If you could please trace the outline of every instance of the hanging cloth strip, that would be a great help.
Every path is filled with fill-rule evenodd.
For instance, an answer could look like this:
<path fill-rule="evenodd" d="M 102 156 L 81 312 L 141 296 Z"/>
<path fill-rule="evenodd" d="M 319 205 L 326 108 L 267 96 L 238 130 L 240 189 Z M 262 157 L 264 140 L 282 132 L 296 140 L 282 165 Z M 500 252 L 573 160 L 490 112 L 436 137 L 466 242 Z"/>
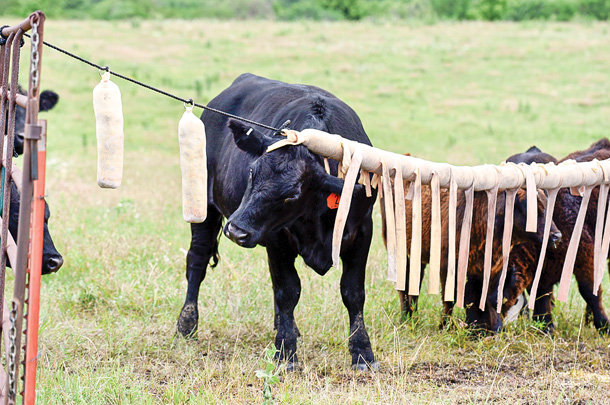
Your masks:
<path fill-rule="evenodd" d="M 341 243 L 351 204 L 353 191 L 356 182 L 363 156 L 360 150 L 357 147 L 352 156 L 347 159 L 348 164 L 347 171 L 336 216 L 335 224 L 333 232 L 332 247 L 332 257 L 333 267 L 339 268 L 339 262 Z M 345 144 L 344 147 L 345 155 L 350 154 L 349 150 Z M 347 160 L 344 157 L 344 162 Z"/>
<path fill-rule="evenodd" d="M 594 245 L 594 269 L 593 292 L 597 297 L 599 286 L 601 283 L 601 279 L 603 276 L 603 267 L 604 261 L 601 256 L 602 248 L 602 242 L 604 230 L 604 215 L 606 211 L 606 206 L 609 188 L 608 184 L 602 184 L 599 189 L 597 205 L 597 212 Z"/>
<path fill-rule="evenodd" d="M 547 204 L 545 218 L 545 225 L 542 244 L 538 262 L 530 293 L 529 308 L 533 311 L 537 295 L 537 291 L 543 267 L 547 249 L 555 204 L 557 195 L 559 191 L 559 187 L 548 191 Z"/>
<path fill-rule="evenodd" d="M 373 189 L 377 189 L 378 186 L 381 180 L 381 176 L 377 173 L 374 173 L 371 180 L 370 184 Z M 380 194 L 381 192 L 382 186 L 381 188 L 380 186 Z M 381 166 L 381 163 L 380 164 Z"/>
<path fill-rule="evenodd" d="M 603 274 L 604 266 L 608 256 L 610 245 L 610 204 L 607 204 L 606 220 L 605 222 L 603 238 L 600 256 L 598 262 L 598 270 L 600 273 L 597 280 L 597 284 L 595 286 L 594 291 L 597 292 L 601 284 Z"/>
<path fill-rule="evenodd" d="M 383 191 L 383 197 L 386 216 L 386 230 L 387 252 L 388 271 L 387 278 L 388 281 L 396 283 L 397 279 L 396 252 L 396 228 L 392 188 L 390 178 L 389 169 L 387 164 L 383 158 L 381 162 L 382 168 L 382 174 L 381 179 Z"/>
<path fill-rule="evenodd" d="M 594 160 L 603 174 L 604 183 L 600 185 L 597 203 L 597 212 L 595 233 L 594 252 L 594 269 L 593 294 L 597 296 L 603 276 L 603 271 L 606 256 L 602 256 L 603 244 L 603 238 L 608 229 L 604 227 L 604 215 L 606 211 L 607 200 L 610 184 L 607 184 L 610 179 L 607 172 L 597 159 Z"/>
<path fill-rule="evenodd" d="M 458 308 L 464 308 L 464 296 L 470 248 L 470 240 L 473 212 L 474 188 L 474 179 L 475 175 L 473 170 L 473 181 L 469 188 L 464 190 L 466 202 L 462 225 L 461 229 L 458 264 L 457 279 L 457 299 L 456 304 Z"/>
<path fill-rule="evenodd" d="M 568 292 L 574 265 L 577 252 L 588 205 L 591 193 L 595 186 L 584 186 L 584 193 L 570 242 L 568 248 L 565 259 L 558 291 L 558 300 L 563 302 L 567 301 Z"/>
<path fill-rule="evenodd" d="M 410 261 L 409 287 L 408 294 L 414 296 L 419 295 L 419 289 L 421 274 L 421 250 L 422 245 L 421 241 L 422 237 L 422 209 L 421 186 L 421 177 L 419 169 L 418 167 L 415 171 L 415 178 L 411 185 L 411 189 L 413 194 L 412 201 L 412 231 L 411 238 Z"/>
<path fill-rule="evenodd" d="M 453 171 L 451 171 L 449 192 L 448 225 L 448 260 L 447 273 L 445 283 L 444 300 L 452 302 L 455 301 L 456 269 L 456 250 L 457 218 L 457 191 L 458 187 L 454 177 Z"/>
<path fill-rule="evenodd" d="M 441 212 L 440 189 L 439 173 L 432 172 L 431 185 L 430 183 L 431 193 L 431 217 L 430 240 L 429 280 L 428 294 L 438 294 L 440 289 L 440 275 L 441 257 L 442 235 Z"/>
<path fill-rule="evenodd" d="M 395 170 L 394 181 L 395 222 L 396 234 L 396 257 L 397 279 L 395 288 L 403 292 L 406 288 L 407 253 L 406 207 L 405 207 L 404 184 L 401 167 L 395 162 L 394 165 Z"/>
<path fill-rule="evenodd" d="M 490 190 L 486 190 L 488 214 L 487 219 L 486 241 L 485 244 L 483 282 L 482 292 L 479 307 L 482 312 L 485 308 L 485 304 L 487 299 L 490 278 L 491 276 L 492 254 L 495 221 L 499 179 L 499 172 L 496 170 L 496 182 L 494 187 Z"/>
<path fill-rule="evenodd" d="M 536 183 L 534 173 L 531 166 L 524 163 L 519 163 L 517 166 L 521 169 L 526 180 L 527 211 L 526 232 L 537 232 L 537 194 Z"/>
<path fill-rule="evenodd" d="M 324 164 L 324 166 L 326 173 L 330 175 L 330 167 L 329 163 L 328 158 L 325 157 L 323 160 Z"/>
<path fill-rule="evenodd" d="M 371 182 L 371 180 L 369 172 L 363 169 L 361 169 L 360 173 L 360 177 L 358 181 L 358 183 L 364 185 L 367 198 L 368 197 L 372 197 Z"/>
<path fill-rule="evenodd" d="M 507 275 L 507 271 L 509 262 L 509 258 L 511 247 L 512 234 L 514 219 L 514 207 L 516 195 L 519 189 L 505 190 L 505 210 L 504 227 L 502 245 L 502 251 L 503 265 L 497 292 L 498 297 L 497 300 L 497 306 L 496 311 L 500 314 L 503 302 L 503 291 Z"/>

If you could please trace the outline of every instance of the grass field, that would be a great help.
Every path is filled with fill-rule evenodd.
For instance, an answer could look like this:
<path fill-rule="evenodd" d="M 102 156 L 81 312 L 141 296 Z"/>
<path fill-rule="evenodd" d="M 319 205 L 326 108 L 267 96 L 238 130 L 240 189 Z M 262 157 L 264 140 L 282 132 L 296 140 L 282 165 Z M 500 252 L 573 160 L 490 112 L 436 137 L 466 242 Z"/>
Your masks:
<path fill-rule="evenodd" d="M 56 109 L 45 115 L 49 129 L 47 193 L 52 212 L 49 229 L 66 261 L 59 273 L 43 278 L 38 393 L 39 404 L 262 403 L 262 381 L 254 373 L 263 367 L 264 350 L 273 340 L 273 302 L 264 249 L 244 250 L 222 238 L 220 266 L 209 271 L 200 293 L 199 340 L 189 342 L 174 337 L 175 323 L 185 295 L 184 260 L 191 232 L 181 216 L 177 123 L 183 111 L 183 104 L 117 79 L 123 94 L 126 141 L 123 187 L 115 191 L 99 189 L 96 184 L 95 126 L 90 93 L 99 79 L 97 71 L 47 48 L 43 55 L 42 87 L 56 90 L 62 96 Z M 287 23 L 260 21 L 221 22 L 203 21 L 111 22 L 49 20 L 45 27 L 45 40 L 121 73 L 205 104 L 241 73 L 250 72 L 289 82 L 314 84 L 331 91 L 355 108 L 375 146 L 432 160 L 460 164 L 496 163 L 535 144 L 558 158 L 607 135 L 610 116 L 610 34 L 608 24 L 512 23 L 446 23 L 428 26 L 387 23 Z M 347 345 L 348 319 L 339 294 L 339 271 L 332 271 L 323 279 L 299 262 L 303 293 L 295 314 L 302 336 L 299 348 L 302 371 L 284 374 L 271 391 L 277 403 L 333 404 L 338 403 L 610 403 L 610 342 L 583 321 L 584 304 L 574 285 L 568 303 L 558 303 L 554 312 L 557 328 L 549 337 L 524 318 L 497 336 L 473 339 L 462 326 L 440 333 L 437 328 L 441 308 L 439 296 L 422 295 L 419 316 L 403 324 L 393 287 L 385 281 L 386 262 L 377 209 L 375 236 L 369 259 L 365 319 L 381 369 L 375 373 L 352 373 Z M 22 18 L 2 22 L 11 25 Z"/>

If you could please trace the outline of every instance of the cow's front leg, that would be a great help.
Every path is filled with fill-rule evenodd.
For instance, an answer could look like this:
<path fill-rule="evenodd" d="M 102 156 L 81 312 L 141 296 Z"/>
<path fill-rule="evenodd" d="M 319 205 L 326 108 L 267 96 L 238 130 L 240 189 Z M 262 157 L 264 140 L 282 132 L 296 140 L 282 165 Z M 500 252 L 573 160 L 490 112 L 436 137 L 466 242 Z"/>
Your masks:
<path fill-rule="evenodd" d="M 270 241 L 266 241 L 269 268 L 273 286 L 275 311 L 274 324 L 277 331 L 275 345 L 279 351 L 276 356 L 277 360 L 287 362 L 289 370 L 293 369 L 298 361 L 296 356 L 298 330 L 294 318 L 294 310 L 299 300 L 301 292 L 301 283 L 294 264 L 297 254 L 284 238 L 277 237 Z"/>
<path fill-rule="evenodd" d="M 365 299 L 365 291 L 364 287 L 365 281 L 366 264 L 372 235 L 372 221 L 365 221 L 361 228 L 358 235 L 350 246 L 342 252 L 341 256 L 343 263 L 343 271 L 340 285 L 343 302 L 348 311 L 350 322 L 349 348 L 352 358 L 352 367 L 357 370 L 378 369 L 363 318 L 363 311 Z"/>
<path fill-rule="evenodd" d="M 202 223 L 197 223 L 191 224 L 191 232 L 192 236 L 190 248 L 187 254 L 186 263 L 186 276 L 188 283 L 186 298 L 177 323 L 177 330 L 184 337 L 191 336 L 196 332 L 198 323 L 198 310 L 197 305 L 200 286 L 206 274 L 206 270 L 210 260 L 213 256 L 217 256 L 218 248 L 218 242 L 217 238 L 220 231 L 222 215 L 214 208 L 208 205 L 208 214 L 206 220 Z"/>

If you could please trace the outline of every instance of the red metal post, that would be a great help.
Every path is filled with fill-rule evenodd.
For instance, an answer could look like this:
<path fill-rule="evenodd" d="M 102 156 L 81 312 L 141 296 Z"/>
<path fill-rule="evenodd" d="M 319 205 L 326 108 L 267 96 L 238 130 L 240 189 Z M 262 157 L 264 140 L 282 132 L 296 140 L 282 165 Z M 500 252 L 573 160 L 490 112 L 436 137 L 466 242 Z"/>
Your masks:
<path fill-rule="evenodd" d="M 24 405 L 34 405 L 36 396 L 36 373 L 38 350 L 39 314 L 41 279 L 45 202 L 44 198 L 45 192 L 46 157 L 46 120 L 38 120 L 42 128 L 41 138 L 38 142 L 38 179 L 34 181 L 32 225 L 32 234 L 30 256 L 27 308 L 27 321 L 24 390 Z"/>

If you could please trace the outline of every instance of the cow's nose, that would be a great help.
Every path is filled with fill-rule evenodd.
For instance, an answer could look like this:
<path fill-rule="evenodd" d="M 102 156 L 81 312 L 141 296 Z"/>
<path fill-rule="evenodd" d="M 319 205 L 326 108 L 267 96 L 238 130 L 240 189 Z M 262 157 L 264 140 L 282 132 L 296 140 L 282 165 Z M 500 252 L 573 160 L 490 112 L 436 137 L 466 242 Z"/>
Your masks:
<path fill-rule="evenodd" d="M 224 228 L 224 234 L 231 240 L 239 245 L 243 245 L 246 240 L 249 236 L 249 233 L 238 227 L 231 222 L 228 222 Z"/>
<path fill-rule="evenodd" d="M 47 260 L 47 267 L 49 272 L 52 273 L 58 271 L 62 266 L 64 261 L 62 257 L 60 256 L 56 256 L 58 257 L 52 257 Z"/>
<path fill-rule="evenodd" d="M 551 233 L 550 238 L 553 248 L 557 248 L 559 244 L 562 240 L 562 233 L 559 231 Z"/>

